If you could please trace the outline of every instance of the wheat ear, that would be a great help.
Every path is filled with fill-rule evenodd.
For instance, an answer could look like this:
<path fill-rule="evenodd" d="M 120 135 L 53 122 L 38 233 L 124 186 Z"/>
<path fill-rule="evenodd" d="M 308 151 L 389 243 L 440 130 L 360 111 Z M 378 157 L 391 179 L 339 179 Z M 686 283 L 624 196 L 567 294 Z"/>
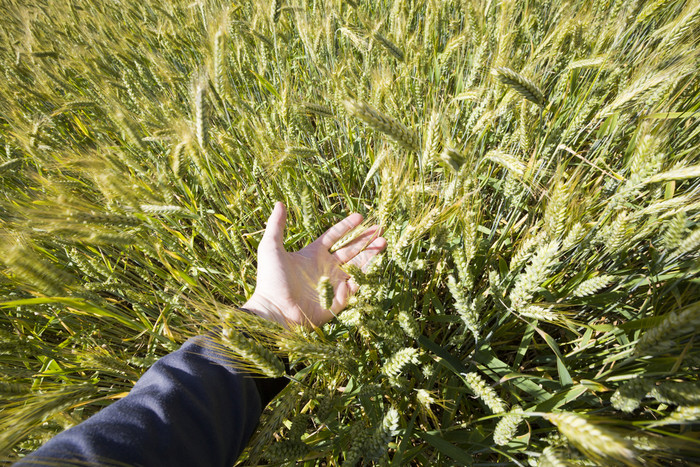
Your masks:
<path fill-rule="evenodd" d="M 392 55 L 399 61 L 404 61 L 404 54 L 402 50 L 395 44 L 379 33 L 375 33 L 374 38 Z"/>
<path fill-rule="evenodd" d="M 668 349 L 673 339 L 693 330 L 700 322 L 700 302 L 697 302 L 681 310 L 675 310 L 665 315 L 664 319 L 661 323 L 645 332 L 638 341 L 632 356 L 639 357 L 645 355 L 657 353 Z"/>
<path fill-rule="evenodd" d="M 508 414 L 504 416 L 497 424 L 494 431 L 493 438 L 495 443 L 500 446 L 505 446 L 512 440 L 516 433 L 519 425 L 523 419 L 523 410 L 519 405 L 515 405 Z"/>
<path fill-rule="evenodd" d="M 590 459 L 602 465 L 608 465 L 614 460 L 629 466 L 638 465 L 636 451 L 629 442 L 612 430 L 601 425 L 590 421 L 585 417 L 572 413 L 550 413 L 544 417 L 552 422 L 567 439 Z"/>
<path fill-rule="evenodd" d="M 379 131 L 385 134 L 403 147 L 416 153 L 420 151 L 419 139 L 416 134 L 401 123 L 394 119 L 382 113 L 367 103 L 353 100 L 345 100 L 343 103 L 348 113 L 362 120 L 369 125 Z"/>
<path fill-rule="evenodd" d="M 279 20 L 281 13 L 282 0 L 272 0 L 272 2 L 270 8 L 270 17 L 273 23 L 277 23 Z"/>
<path fill-rule="evenodd" d="M 470 390 L 486 404 L 493 413 L 502 413 L 506 411 L 506 406 L 503 400 L 498 395 L 494 389 L 486 383 L 478 373 L 472 372 L 468 373 L 463 373 L 462 375 Z"/>
<path fill-rule="evenodd" d="M 510 87 L 527 99 L 542 107 L 546 107 L 546 100 L 544 94 L 533 81 L 506 67 L 496 67 L 494 71 L 495 76 L 504 84 Z"/>

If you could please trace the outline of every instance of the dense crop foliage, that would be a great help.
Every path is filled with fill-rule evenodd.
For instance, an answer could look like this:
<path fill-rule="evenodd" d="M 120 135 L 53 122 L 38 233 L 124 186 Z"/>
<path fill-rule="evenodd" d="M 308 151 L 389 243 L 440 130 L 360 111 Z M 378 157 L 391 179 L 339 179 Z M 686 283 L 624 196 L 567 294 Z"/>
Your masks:
<path fill-rule="evenodd" d="M 697 462 L 700 409 L 699 280 L 700 208 L 700 1 L 696 0 L 618 1 L 341 0 L 245 1 L 95 1 L 3 0 L 0 28 L 0 265 L 0 454 L 14 459 L 124 394 L 154 360 L 175 348 L 187 337 L 219 325 L 243 364 L 267 375 L 283 372 L 280 357 L 288 357 L 290 384 L 270 406 L 241 463 L 278 465 L 304 458 L 306 463 L 351 466 L 359 462 L 434 465 L 631 465 Z M 386 227 L 387 251 L 368 271 L 347 270 L 362 287 L 345 312 L 322 329 L 288 331 L 231 310 L 251 294 L 255 281 L 255 252 L 265 221 L 277 199 L 289 206 L 287 249 L 298 249 L 353 210 Z"/>

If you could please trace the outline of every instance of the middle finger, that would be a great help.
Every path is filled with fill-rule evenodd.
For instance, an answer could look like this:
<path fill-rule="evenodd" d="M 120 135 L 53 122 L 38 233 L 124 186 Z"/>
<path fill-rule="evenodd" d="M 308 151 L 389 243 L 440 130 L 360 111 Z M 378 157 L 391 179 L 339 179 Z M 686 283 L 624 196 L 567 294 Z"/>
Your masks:
<path fill-rule="evenodd" d="M 375 225 L 370 227 L 351 242 L 332 253 L 335 258 L 343 265 L 354 258 L 359 254 L 373 242 L 379 238 L 380 232 L 379 226 Z"/>

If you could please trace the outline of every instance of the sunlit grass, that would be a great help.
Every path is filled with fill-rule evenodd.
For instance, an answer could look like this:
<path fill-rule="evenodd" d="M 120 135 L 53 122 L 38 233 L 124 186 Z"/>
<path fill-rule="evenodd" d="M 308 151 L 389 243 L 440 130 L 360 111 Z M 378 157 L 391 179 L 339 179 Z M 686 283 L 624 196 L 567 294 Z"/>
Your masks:
<path fill-rule="evenodd" d="M 13 460 L 122 395 L 157 358 L 177 348 L 187 337 L 223 325 L 258 337 L 237 354 L 247 368 L 277 374 L 282 356 L 291 358 L 290 384 L 268 408 L 241 463 L 279 465 L 305 458 L 305 464 L 352 465 L 357 462 L 432 465 L 597 463 L 601 465 L 698 461 L 698 310 L 700 99 L 699 1 L 618 2 L 342 1 L 336 0 L 231 4 L 215 1 L 47 3 L 4 0 L 0 32 L 0 212 L 0 291 L 0 454 Z M 290 331 L 235 313 L 255 287 L 255 253 L 270 210 L 279 199 L 289 207 L 286 248 L 299 249 L 352 211 L 384 227 L 389 248 L 368 272 L 348 271 L 362 287 L 345 312 L 323 329 Z M 228 342 L 242 338 L 232 330 Z"/>

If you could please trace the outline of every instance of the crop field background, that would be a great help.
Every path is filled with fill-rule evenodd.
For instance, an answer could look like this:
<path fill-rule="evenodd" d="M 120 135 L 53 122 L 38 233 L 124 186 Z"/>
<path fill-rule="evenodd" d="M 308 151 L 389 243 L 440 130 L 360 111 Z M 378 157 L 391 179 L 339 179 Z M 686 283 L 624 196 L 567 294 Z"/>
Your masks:
<path fill-rule="evenodd" d="M 235 337 L 220 343 L 246 367 L 265 375 L 287 374 L 291 382 L 267 408 L 240 465 L 538 465 L 697 465 L 700 461 L 700 251 L 700 1 L 316 0 L 223 2 L 218 0 L 1 0 L 0 9 L 0 457 L 11 462 L 125 394 L 151 364 L 192 336 L 222 325 Z M 324 328 L 288 330 L 235 311 L 254 290 L 255 252 L 268 216 L 277 200 L 289 206 L 286 249 L 299 249 L 352 211 L 384 226 L 388 248 L 367 271 L 346 271 L 362 286 L 346 310 Z"/>

